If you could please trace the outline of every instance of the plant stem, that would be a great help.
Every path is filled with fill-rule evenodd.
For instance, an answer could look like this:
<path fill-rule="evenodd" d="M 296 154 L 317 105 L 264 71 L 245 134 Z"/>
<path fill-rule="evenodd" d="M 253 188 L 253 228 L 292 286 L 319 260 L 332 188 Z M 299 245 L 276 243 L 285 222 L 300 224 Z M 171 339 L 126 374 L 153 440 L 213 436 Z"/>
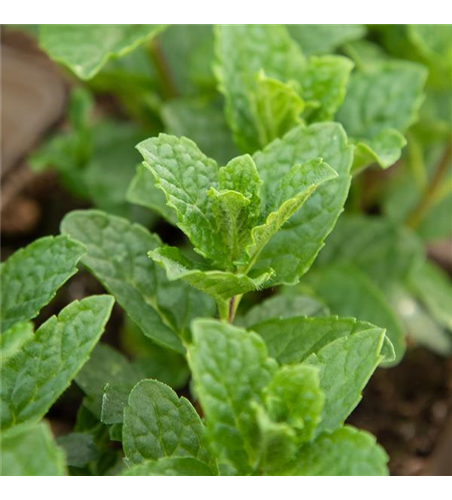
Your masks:
<path fill-rule="evenodd" d="M 452 143 L 450 140 L 438 164 L 434 174 L 430 182 L 427 186 L 418 204 L 414 208 L 406 220 L 406 225 L 415 230 L 421 222 L 424 216 L 434 201 L 438 190 L 440 189 L 442 181 L 447 170 L 448 165 L 452 157 Z"/>
<path fill-rule="evenodd" d="M 170 99 L 174 98 L 178 96 L 178 92 L 171 75 L 170 69 L 162 51 L 161 47 L 157 39 L 155 38 L 151 40 L 149 47 L 149 53 L 152 60 L 153 61 L 159 75 L 161 83 L 161 90 L 163 95 L 166 99 Z"/>

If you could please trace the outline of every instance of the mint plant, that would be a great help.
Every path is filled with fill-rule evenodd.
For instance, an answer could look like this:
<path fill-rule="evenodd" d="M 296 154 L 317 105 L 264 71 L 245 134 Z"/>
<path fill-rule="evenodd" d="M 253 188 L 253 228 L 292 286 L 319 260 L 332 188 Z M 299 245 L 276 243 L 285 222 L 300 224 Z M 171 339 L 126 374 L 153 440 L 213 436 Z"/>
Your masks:
<path fill-rule="evenodd" d="M 450 169 L 450 116 L 444 116 L 449 66 L 444 61 L 450 52 L 450 27 L 442 27 L 434 37 L 428 27 L 300 26 L 266 26 L 52 25 L 40 26 L 39 46 L 82 80 L 72 94 L 68 129 L 58 133 L 30 156 L 33 169 L 55 168 L 66 188 L 96 208 L 72 211 L 62 219 L 60 237 L 39 239 L 2 263 L 1 408 L 2 474 L 173 475 L 386 475 L 388 457 L 372 435 L 346 424 L 374 370 L 402 362 L 407 335 L 446 355 L 451 350 L 450 279 L 425 257 L 425 241 L 452 234 L 446 215 L 451 192 L 444 180 Z M 69 305 L 35 330 L 31 322 L 81 263 L 111 295 L 89 297 Z M 43 418 L 72 380 L 84 395 L 71 433 L 55 439 Z M 115 299 L 124 316 L 117 348 L 99 341 Z M 122 115 L 111 120 L 93 115 L 94 96 L 105 92 L 116 96 Z M 368 190 L 367 177 L 396 164 L 394 176 Z M 160 235 L 149 229 L 159 217 L 169 230 Z M 417 189 L 405 187 L 410 178 Z"/>

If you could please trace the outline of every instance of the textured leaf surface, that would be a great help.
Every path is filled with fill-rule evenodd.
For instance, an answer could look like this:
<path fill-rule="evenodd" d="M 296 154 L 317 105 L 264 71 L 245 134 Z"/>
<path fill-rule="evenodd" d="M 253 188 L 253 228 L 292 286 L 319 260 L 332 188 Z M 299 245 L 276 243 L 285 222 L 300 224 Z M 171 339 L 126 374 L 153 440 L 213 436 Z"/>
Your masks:
<path fill-rule="evenodd" d="M 1 327 L 4 332 L 16 323 L 26 321 L 34 318 L 43 306 L 47 304 L 54 296 L 57 290 L 73 275 L 77 272 L 76 265 L 86 251 L 83 245 L 64 236 L 41 238 L 24 248 L 16 252 L 1 265 L 1 307 L 0 311 Z"/>
<path fill-rule="evenodd" d="M 3 363 L 10 357 L 21 350 L 26 343 L 33 338 L 34 329 L 32 323 L 17 323 L 0 336 L 0 357 Z"/>
<path fill-rule="evenodd" d="M 295 128 L 280 140 L 275 141 L 261 152 L 256 153 L 254 157 L 260 176 L 264 183 L 261 192 L 262 203 L 266 204 L 272 197 L 272 186 L 276 186 L 281 178 L 296 164 L 302 164 L 315 158 L 321 158 L 339 174 L 338 178 L 329 181 L 317 189 L 298 212 L 294 215 L 270 241 L 261 253 L 254 269 L 273 268 L 276 272 L 276 283 L 294 284 L 309 268 L 323 245 L 324 240 L 333 228 L 338 217 L 342 211 L 348 192 L 350 180 L 349 172 L 352 160 L 352 152 L 342 128 L 339 124 L 327 123 Z"/>
<path fill-rule="evenodd" d="M 345 129 L 350 136 L 363 143 L 361 147 L 372 151 L 379 164 L 384 168 L 388 167 L 400 156 L 403 139 L 400 137 L 417 118 L 417 114 L 423 99 L 422 91 L 426 78 L 426 71 L 422 66 L 404 61 L 389 61 L 374 64 L 363 71 L 358 71 L 352 75 L 344 103 L 339 111 L 338 120 L 344 125 Z M 354 168 L 365 166 L 363 159 L 358 156 L 354 163 Z"/>
<path fill-rule="evenodd" d="M 307 201 L 309 197 L 319 186 L 325 182 L 338 177 L 336 171 L 323 162 L 321 159 L 314 159 L 301 165 L 297 164 L 292 167 L 282 178 L 280 182 L 274 187 L 275 193 L 271 198 L 267 198 L 266 213 L 268 214 L 264 223 L 253 228 L 251 232 L 252 242 L 247 246 L 246 250 L 250 258 L 253 263 L 264 247 L 278 231 L 303 205 Z"/>
<path fill-rule="evenodd" d="M 163 29 L 163 25 L 66 25 L 54 25 L 42 25 L 40 29 L 40 46 L 52 59 L 63 64 L 68 67 L 80 78 L 86 80 L 91 78 L 106 64 L 109 59 L 120 57 L 126 54 L 154 36 Z"/>
<path fill-rule="evenodd" d="M 35 422 L 44 416 L 51 406 L 67 387 L 87 360 L 94 346 L 102 334 L 113 305 L 113 298 L 109 296 L 93 296 L 80 301 L 73 302 L 60 312 L 58 317 L 53 316 L 37 330 L 33 339 L 26 344 L 22 350 L 1 366 L 1 421 L 3 429 L 25 422 Z"/>
<path fill-rule="evenodd" d="M 254 461 L 253 436 L 256 432 L 253 402 L 260 403 L 260 391 L 269 383 L 276 368 L 276 363 L 268 358 L 264 342 L 256 334 L 213 320 L 202 319 L 193 322 L 193 344 L 189 349 L 189 361 L 198 395 L 207 421 L 207 430 L 212 446 L 220 460 L 228 462 L 242 472 L 248 471 Z"/>
<path fill-rule="evenodd" d="M 46 423 L 42 422 L 33 426 L 24 426 L 4 432 L 0 433 L 0 446 L 2 454 L 2 459 L 0 463 L 0 475 L 5 476 L 62 476 L 66 474 L 66 470 L 64 453 L 56 444 L 49 427 Z"/>
<path fill-rule="evenodd" d="M 309 279 L 317 294 L 325 300 L 332 312 L 341 316 L 352 316 L 364 321 L 368 321 L 386 329 L 387 335 L 393 345 L 395 353 L 395 360 L 385 360 L 385 365 L 396 364 L 401 360 L 406 348 L 405 333 L 402 325 L 385 295 L 365 274 L 355 267 L 350 266 L 333 266 L 312 274 Z"/>
<path fill-rule="evenodd" d="M 126 312 L 140 327 L 144 334 L 162 346 L 183 352 L 182 343 L 174 331 L 164 322 L 159 310 L 157 294 L 159 282 L 154 264 L 147 258 L 147 252 L 161 244 L 158 236 L 150 233 L 143 227 L 118 217 L 111 216 L 99 210 L 74 211 L 65 217 L 61 225 L 61 230 L 84 244 L 89 252 L 82 261 L 93 273 L 116 299 Z"/>
<path fill-rule="evenodd" d="M 205 257 L 215 261 L 221 260 L 224 253 L 221 240 L 216 234 L 214 221 L 208 200 L 208 189 L 217 186 L 218 166 L 215 161 L 205 156 L 193 142 L 183 137 L 179 138 L 160 133 L 159 136 L 142 142 L 137 147 L 156 180 L 156 186 L 164 192 L 168 205 L 175 210 L 179 222 L 178 226 L 188 236 L 196 250 Z"/>
<path fill-rule="evenodd" d="M 327 54 L 332 52 L 337 48 L 347 42 L 358 39 L 364 36 L 366 32 L 365 27 L 359 24 L 321 25 L 311 24 L 307 25 L 299 24 L 287 25 L 290 34 L 300 45 L 304 53 L 308 55 L 315 54 Z"/>
<path fill-rule="evenodd" d="M 291 467 L 278 475 L 314 476 L 371 476 L 388 475 L 387 465 L 388 457 L 384 450 L 375 442 L 375 438 L 366 432 L 349 427 L 344 427 L 331 434 L 323 434 L 313 442 L 304 446 L 300 449 L 299 458 Z"/>
<path fill-rule="evenodd" d="M 209 455 L 204 442 L 203 434 L 204 428 L 196 411 L 187 399 L 178 397 L 174 391 L 163 383 L 153 380 L 143 380 L 135 386 L 130 394 L 128 404 L 124 411 L 123 438 L 123 445 L 126 456 L 129 463 L 140 463 L 147 459 L 156 460 L 163 457 L 189 457 L 197 459 L 203 462 L 209 462 Z"/>
<path fill-rule="evenodd" d="M 371 324 L 351 318 L 339 318 L 335 316 L 327 317 L 306 317 L 300 316 L 283 319 L 275 318 L 254 325 L 250 328 L 263 338 L 267 346 L 270 356 L 285 364 L 299 363 L 329 344 L 342 337 L 348 338 L 358 333 L 365 332 L 378 337 L 381 333 L 382 329 Z"/>
<path fill-rule="evenodd" d="M 346 419 L 361 400 L 361 393 L 373 373 L 384 357 L 381 353 L 384 347 L 385 337 L 384 329 L 375 328 L 336 339 L 315 352 L 306 359 L 305 363 L 320 369 L 320 387 L 325 395 L 325 400 L 320 423 L 316 429 L 317 434 L 323 431 L 333 431 L 343 424 Z"/>
<path fill-rule="evenodd" d="M 149 253 L 150 257 L 156 262 L 165 268 L 169 281 L 182 279 L 192 286 L 210 295 L 218 301 L 224 301 L 235 295 L 238 295 L 261 288 L 271 278 L 272 274 L 271 270 L 263 273 L 259 275 L 254 279 L 243 274 L 234 274 L 230 272 L 210 270 L 203 270 L 195 268 L 192 262 L 185 258 L 176 247 L 161 247 Z"/>

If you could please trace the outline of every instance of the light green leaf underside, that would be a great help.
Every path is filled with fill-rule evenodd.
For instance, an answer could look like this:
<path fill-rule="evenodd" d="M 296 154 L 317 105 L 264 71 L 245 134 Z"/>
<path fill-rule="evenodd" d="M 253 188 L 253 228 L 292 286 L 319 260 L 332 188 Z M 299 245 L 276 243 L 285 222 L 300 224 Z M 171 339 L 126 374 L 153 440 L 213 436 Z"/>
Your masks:
<path fill-rule="evenodd" d="M 54 60 L 63 64 L 69 68 L 80 78 L 86 80 L 91 78 L 111 59 L 123 56 L 154 36 L 163 29 L 164 25 L 68 25 L 58 25 L 41 25 L 39 36 L 40 47 Z"/>
<path fill-rule="evenodd" d="M 276 272 L 276 284 L 281 283 L 294 284 L 308 270 L 324 243 L 323 242 L 334 226 L 343 208 L 348 192 L 350 181 L 349 171 L 352 163 L 352 151 L 342 127 L 338 124 L 330 123 L 323 123 L 305 127 L 301 126 L 294 129 L 279 140 L 275 141 L 262 151 L 255 154 L 254 159 L 263 183 L 261 191 L 262 202 L 265 206 L 272 196 L 273 187 L 278 185 L 281 178 L 289 172 L 293 165 L 301 165 L 315 158 L 321 158 L 339 174 L 338 178 L 328 181 L 317 189 L 298 212 L 293 215 L 290 219 L 270 241 L 261 253 L 254 269 L 260 270 L 271 268 Z"/>
<path fill-rule="evenodd" d="M 147 252 L 161 244 L 159 238 L 138 224 L 132 224 L 125 219 L 94 210 L 72 212 L 63 219 L 61 230 L 84 244 L 89 252 L 82 261 L 101 282 L 128 314 L 140 327 L 146 336 L 163 346 L 184 353 L 182 344 L 178 336 L 163 319 L 158 305 L 158 291 L 160 283 L 154 264 L 147 258 Z"/>
<path fill-rule="evenodd" d="M 0 463 L 0 476 L 61 476 L 66 475 L 66 469 L 64 452 L 59 448 L 55 442 L 49 427 L 46 423 L 42 422 L 32 426 L 23 426 L 0 433 L 0 446 L 2 455 L 2 459 Z"/>
<path fill-rule="evenodd" d="M 34 330 L 32 323 L 17 323 L 0 336 L 0 358 L 3 363 L 9 358 L 21 350 L 26 343 L 33 338 Z"/>
<path fill-rule="evenodd" d="M 1 422 L 3 430 L 25 422 L 35 422 L 44 416 L 51 406 L 69 385 L 88 358 L 104 329 L 114 303 L 113 298 L 105 295 L 89 297 L 81 301 L 75 301 L 62 310 L 57 317 L 53 316 L 37 330 L 32 340 L 25 344 L 24 348 L 1 366 Z"/>
<path fill-rule="evenodd" d="M 255 278 L 252 278 L 243 274 L 234 274 L 231 272 L 211 270 L 204 270 L 195 268 L 193 263 L 184 257 L 177 247 L 161 247 L 149 253 L 150 258 L 163 267 L 167 274 L 168 279 L 172 281 L 182 279 L 192 286 L 210 295 L 218 301 L 224 301 L 235 295 L 239 295 L 244 293 L 262 288 L 271 278 L 273 274 L 271 270 L 262 273 Z"/>
<path fill-rule="evenodd" d="M 347 265 L 345 266 L 331 266 L 311 274 L 309 278 L 309 282 L 317 293 L 327 304 L 333 313 L 343 316 L 352 316 L 364 321 L 368 321 L 386 329 L 387 335 L 394 348 L 396 358 L 392 360 L 386 359 L 384 365 L 390 365 L 397 364 L 402 358 L 406 348 L 405 332 L 399 319 L 393 310 L 385 295 L 364 273 L 354 266 Z"/>
<path fill-rule="evenodd" d="M 160 382 L 153 380 L 143 380 L 136 385 L 130 394 L 128 404 L 124 410 L 123 443 L 125 454 L 129 463 L 140 463 L 146 460 L 155 460 L 165 457 L 192 457 L 208 464 L 210 457 L 203 439 L 204 428 L 196 411 L 188 400 L 184 398 L 179 398 L 171 388 Z"/>
<path fill-rule="evenodd" d="M 313 442 L 302 447 L 299 453 L 299 458 L 289 467 L 276 475 L 321 476 L 383 476 L 388 475 L 387 465 L 388 457 L 384 450 L 375 442 L 375 438 L 368 433 L 348 426 L 337 430 L 331 434 L 322 434 Z"/>
<path fill-rule="evenodd" d="M 40 238 L 26 247 L 18 251 L 1 264 L 1 304 L 0 315 L 2 331 L 6 331 L 15 323 L 27 321 L 36 317 L 41 308 L 53 298 L 57 290 L 73 275 L 77 272 L 76 264 L 86 252 L 85 248 L 79 243 L 72 240 L 65 236 Z"/>

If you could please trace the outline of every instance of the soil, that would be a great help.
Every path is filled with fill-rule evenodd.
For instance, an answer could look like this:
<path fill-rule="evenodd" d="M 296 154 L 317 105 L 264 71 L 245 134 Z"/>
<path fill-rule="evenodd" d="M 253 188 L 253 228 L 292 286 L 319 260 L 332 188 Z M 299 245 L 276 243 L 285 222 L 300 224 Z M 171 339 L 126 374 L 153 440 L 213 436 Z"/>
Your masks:
<path fill-rule="evenodd" d="M 446 423 L 451 414 L 452 406 L 452 360 L 442 358 L 420 347 L 411 347 L 399 366 L 388 369 L 378 369 L 365 389 L 362 401 L 347 422 L 375 434 L 378 441 L 386 450 L 390 457 L 389 467 L 392 475 L 440 475 L 434 455 L 437 444 L 443 440 L 442 435 L 446 428 Z M 451 458 L 449 454 L 447 464 L 441 463 L 442 470 L 448 470 L 450 476 Z M 449 450 L 452 450 L 452 441 L 448 440 Z"/>

